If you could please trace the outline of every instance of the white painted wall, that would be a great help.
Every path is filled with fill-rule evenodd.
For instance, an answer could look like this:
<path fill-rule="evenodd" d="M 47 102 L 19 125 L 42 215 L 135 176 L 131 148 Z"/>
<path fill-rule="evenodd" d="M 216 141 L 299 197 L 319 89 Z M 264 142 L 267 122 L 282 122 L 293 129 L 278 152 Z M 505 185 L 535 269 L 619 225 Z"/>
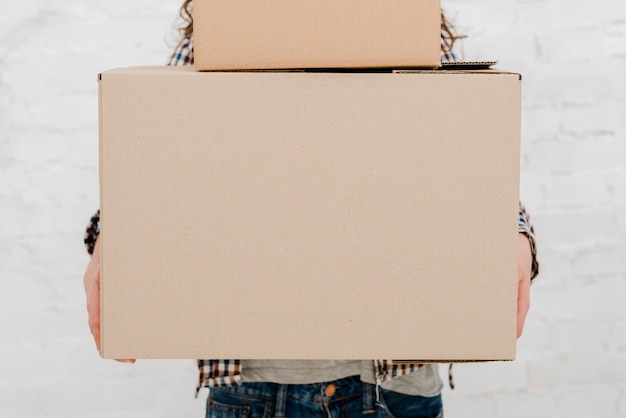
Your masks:
<path fill-rule="evenodd" d="M 626 417 L 626 216 L 626 47 L 626 2 L 622 0 L 573 1 L 560 0 L 443 0 L 443 6 L 469 36 L 463 45 L 465 59 L 500 59 L 499 67 L 524 74 L 522 197 L 535 220 L 543 272 L 532 290 L 532 306 L 524 336 L 519 341 L 517 362 L 454 366 L 457 389 L 443 393 L 447 417 Z M 174 25 L 180 1 L 116 0 L 33 0 L 26 2 L 0 2 L 0 417 L 136 417 L 203 416 L 204 399 L 193 398 L 196 376 L 194 361 L 141 361 L 133 367 L 99 359 L 87 328 L 81 279 L 88 259 L 81 242 L 85 224 L 98 203 L 97 176 L 97 72 L 116 66 L 163 65 L 178 37 Z"/>

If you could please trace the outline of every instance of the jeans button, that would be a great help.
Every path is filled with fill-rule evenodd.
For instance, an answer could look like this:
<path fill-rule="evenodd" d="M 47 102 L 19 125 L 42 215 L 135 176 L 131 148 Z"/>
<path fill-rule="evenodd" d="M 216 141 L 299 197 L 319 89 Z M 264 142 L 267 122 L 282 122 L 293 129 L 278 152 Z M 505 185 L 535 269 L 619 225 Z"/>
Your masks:
<path fill-rule="evenodd" d="M 327 385 L 324 392 L 327 397 L 331 397 L 335 395 L 336 391 L 336 387 L 333 383 Z"/>

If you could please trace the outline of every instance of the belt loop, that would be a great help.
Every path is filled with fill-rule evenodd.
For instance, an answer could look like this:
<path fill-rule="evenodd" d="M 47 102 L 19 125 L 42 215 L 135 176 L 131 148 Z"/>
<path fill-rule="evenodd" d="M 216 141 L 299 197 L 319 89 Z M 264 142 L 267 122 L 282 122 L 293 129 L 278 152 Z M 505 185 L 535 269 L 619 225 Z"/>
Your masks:
<path fill-rule="evenodd" d="M 284 418 L 286 415 L 286 411 L 287 393 L 288 385 L 284 384 L 279 384 L 277 391 L 276 397 L 275 418 Z"/>
<path fill-rule="evenodd" d="M 374 385 L 368 383 L 362 382 L 362 414 L 369 414 L 376 412 L 374 405 L 375 389 Z"/>

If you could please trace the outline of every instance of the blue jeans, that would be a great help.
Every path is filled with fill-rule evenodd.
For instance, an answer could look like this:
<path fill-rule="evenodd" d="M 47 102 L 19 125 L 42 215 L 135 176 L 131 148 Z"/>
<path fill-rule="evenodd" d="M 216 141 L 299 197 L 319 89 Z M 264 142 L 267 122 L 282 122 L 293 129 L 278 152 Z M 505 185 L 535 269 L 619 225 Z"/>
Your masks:
<path fill-rule="evenodd" d="M 256 418 L 349 418 L 353 417 L 374 418 L 439 418 L 443 417 L 441 396 L 427 397 L 406 395 L 379 388 L 379 397 L 377 401 L 375 385 L 363 383 L 357 375 L 331 382 L 296 385 L 287 385 L 272 383 L 261 383 L 247 382 L 237 387 L 212 387 L 207 401 L 206 418 L 237 418 L 241 417 Z"/>

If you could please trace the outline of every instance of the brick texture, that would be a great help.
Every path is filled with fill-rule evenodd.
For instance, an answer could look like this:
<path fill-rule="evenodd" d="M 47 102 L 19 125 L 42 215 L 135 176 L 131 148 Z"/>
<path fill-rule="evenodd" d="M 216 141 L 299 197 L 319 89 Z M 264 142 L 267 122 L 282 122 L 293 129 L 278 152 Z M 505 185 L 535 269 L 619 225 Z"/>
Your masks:
<path fill-rule="evenodd" d="M 446 417 L 626 417 L 626 309 L 622 299 L 626 292 L 626 86 L 622 71 L 626 60 L 626 4 L 623 0 L 573 1 L 559 0 L 442 0 L 443 7 L 469 37 L 461 44 L 463 59 L 499 59 L 499 68 L 520 72 L 524 76 L 521 196 L 535 220 L 543 272 L 532 289 L 532 306 L 515 362 L 455 366 L 457 390 L 444 389 Z M 3 1 L 0 5 L 0 305 L 0 418 L 31 417 L 144 417 L 203 416 L 204 399 L 193 397 L 196 374 L 193 360 L 141 361 L 132 366 L 99 359 L 89 333 L 81 280 L 88 259 L 81 245 L 83 227 L 98 203 L 97 154 L 97 72 L 113 67 L 164 64 L 177 38 L 175 24 L 179 2 L 103 0 L 33 0 L 26 2 Z"/>

